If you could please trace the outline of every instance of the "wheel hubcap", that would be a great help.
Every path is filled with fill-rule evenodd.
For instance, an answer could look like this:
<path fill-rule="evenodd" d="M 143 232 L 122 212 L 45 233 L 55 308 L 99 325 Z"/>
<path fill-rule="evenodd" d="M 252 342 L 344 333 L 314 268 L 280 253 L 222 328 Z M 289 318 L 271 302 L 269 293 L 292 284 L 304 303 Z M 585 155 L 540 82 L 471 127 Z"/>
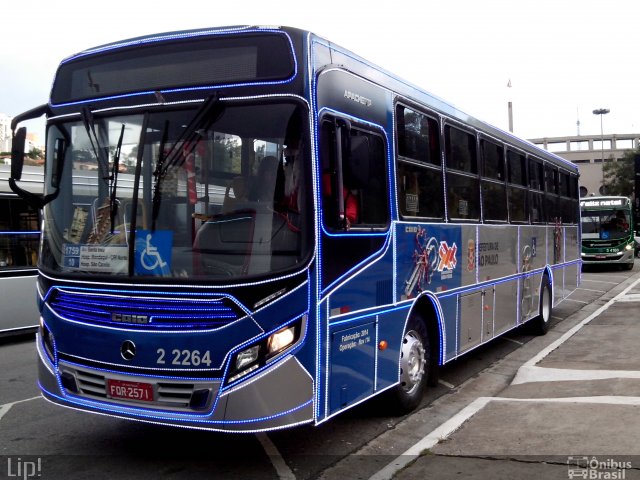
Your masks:
<path fill-rule="evenodd" d="M 403 389 L 408 393 L 412 393 L 419 385 L 425 373 L 426 356 L 424 347 L 418 334 L 414 331 L 408 331 L 403 339 L 401 365 L 401 384 Z"/>

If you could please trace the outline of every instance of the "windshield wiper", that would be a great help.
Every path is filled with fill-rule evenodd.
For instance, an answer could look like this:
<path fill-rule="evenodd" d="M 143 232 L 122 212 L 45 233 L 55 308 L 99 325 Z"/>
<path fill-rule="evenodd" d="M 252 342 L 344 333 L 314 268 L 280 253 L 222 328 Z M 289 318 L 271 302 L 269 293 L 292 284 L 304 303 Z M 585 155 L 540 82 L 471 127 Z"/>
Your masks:
<path fill-rule="evenodd" d="M 135 260 L 135 237 L 137 226 L 137 216 L 139 197 L 139 186 L 142 168 L 141 168 L 144 151 L 145 141 L 149 120 L 149 112 L 147 111 L 144 116 L 138 143 L 138 147 L 134 177 L 135 177 L 132 197 L 131 216 L 129 236 L 129 255 L 128 272 L 129 276 L 133 275 Z"/>
<path fill-rule="evenodd" d="M 155 177 L 152 204 L 152 223 L 151 230 L 155 232 L 155 226 L 161 200 L 161 191 L 164 174 L 164 166 L 165 156 L 164 152 L 167 141 L 169 124 L 168 119 L 164 125 L 155 169 L 153 175 Z"/>
<path fill-rule="evenodd" d="M 172 145 L 168 153 L 164 155 L 164 146 L 167 140 L 168 122 L 165 125 L 156 167 L 154 174 L 155 180 L 154 185 L 152 205 L 152 231 L 155 231 L 157 217 L 159 213 L 162 193 L 162 183 L 169 169 L 180 165 L 185 161 L 179 162 L 182 151 L 181 146 L 190 144 L 195 145 L 195 140 L 201 136 L 200 130 L 208 130 L 213 123 L 218 120 L 224 109 L 221 101 L 217 94 L 215 94 L 207 99 L 193 117 L 191 121 L 176 141 Z"/>
<path fill-rule="evenodd" d="M 101 146 L 97 135 L 95 129 L 93 116 L 89 108 L 85 106 L 81 111 L 81 117 L 88 137 L 98 165 L 98 171 L 103 180 L 107 180 L 108 176 L 105 172 L 106 167 L 104 161 L 103 154 L 103 150 Z"/>
<path fill-rule="evenodd" d="M 119 168 L 119 163 L 121 150 L 125 129 L 125 124 L 123 123 L 121 127 L 121 131 L 114 154 L 113 163 L 113 167 L 110 179 L 109 191 L 110 193 L 110 210 L 111 232 L 112 236 L 114 233 L 114 224 L 118 209 L 117 198 L 117 187 Z"/>

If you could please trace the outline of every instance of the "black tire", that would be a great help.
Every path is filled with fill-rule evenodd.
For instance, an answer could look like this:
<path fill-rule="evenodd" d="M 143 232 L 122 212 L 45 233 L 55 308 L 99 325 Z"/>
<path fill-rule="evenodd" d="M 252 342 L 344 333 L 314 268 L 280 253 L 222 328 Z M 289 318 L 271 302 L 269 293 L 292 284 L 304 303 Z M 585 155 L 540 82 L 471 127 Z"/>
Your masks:
<path fill-rule="evenodd" d="M 545 335 L 548 331 L 552 313 L 553 301 L 551 287 L 548 277 L 544 275 L 540 296 L 539 314 L 532 322 L 533 332 L 537 335 Z"/>
<path fill-rule="evenodd" d="M 394 413 L 405 414 L 415 410 L 421 402 L 426 385 L 429 381 L 429 376 L 432 365 L 432 357 L 428 333 L 424 322 L 418 317 L 412 317 L 408 323 L 402 341 L 400 359 L 400 383 L 390 391 L 390 397 Z"/>

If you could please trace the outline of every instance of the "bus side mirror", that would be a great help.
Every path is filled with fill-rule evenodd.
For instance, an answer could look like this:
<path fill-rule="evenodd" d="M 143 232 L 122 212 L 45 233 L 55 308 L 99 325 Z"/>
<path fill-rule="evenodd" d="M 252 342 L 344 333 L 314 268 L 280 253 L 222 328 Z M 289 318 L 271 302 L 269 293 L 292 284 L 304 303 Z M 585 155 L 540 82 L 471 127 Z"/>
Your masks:
<path fill-rule="evenodd" d="M 62 174 L 67 146 L 67 142 L 62 138 L 56 138 L 54 146 L 54 150 L 52 170 L 51 185 L 55 190 L 59 188 L 60 181 Z"/>
<path fill-rule="evenodd" d="M 26 134 L 27 132 L 26 127 L 21 127 L 14 133 L 12 138 L 11 159 L 11 177 L 15 180 L 20 180 L 24 163 L 24 152 L 26 140 Z"/>

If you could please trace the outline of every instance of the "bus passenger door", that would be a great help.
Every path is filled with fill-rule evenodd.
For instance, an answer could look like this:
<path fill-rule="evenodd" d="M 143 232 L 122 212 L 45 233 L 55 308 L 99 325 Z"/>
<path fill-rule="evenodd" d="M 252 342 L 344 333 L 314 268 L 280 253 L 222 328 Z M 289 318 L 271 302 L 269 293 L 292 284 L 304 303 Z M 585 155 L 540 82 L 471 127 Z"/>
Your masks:
<path fill-rule="evenodd" d="M 376 129 L 331 116 L 324 116 L 321 122 L 320 144 L 322 227 L 319 263 L 321 270 L 321 290 L 327 306 L 321 310 L 328 314 L 328 403 L 329 413 L 334 413 L 373 394 L 376 380 L 376 315 L 370 309 L 392 304 L 393 250 L 387 247 L 390 233 L 390 212 L 387 160 L 384 135 Z M 364 315 L 357 312 L 368 311 Z"/>
<path fill-rule="evenodd" d="M 321 123 L 320 156 L 322 172 L 321 192 L 322 196 L 322 288 L 325 289 L 364 260 L 381 251 L 389 234 L 390 222 L 387 167 L 385 141 L 381 133 L 334 117 L 325 116 Z M 386 268 L 386 278 L 383 273 L 376 275 L 376 281 L 391 281 L 391 268 Z M 368 297 L 388 303 L 393 302 L 390 293 L 383 298 L 378 298 L 374 289 Z M 372 281 L 369 277 L 359 288 L 370 289 Z"/>

